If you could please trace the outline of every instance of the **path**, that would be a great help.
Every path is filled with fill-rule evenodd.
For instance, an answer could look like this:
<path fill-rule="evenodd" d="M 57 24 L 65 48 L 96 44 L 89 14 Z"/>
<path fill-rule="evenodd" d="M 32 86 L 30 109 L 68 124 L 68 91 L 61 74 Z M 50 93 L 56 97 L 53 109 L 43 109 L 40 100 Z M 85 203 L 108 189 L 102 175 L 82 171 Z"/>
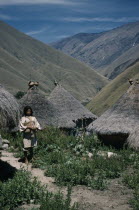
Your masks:
<path fill-rule="evenodd" d="M 73 187 L 73 191 L 71 196 L 72 204 L 77 201 L 80 205 L 80 210 L 128 210 L 132 210 L 133 209 L 129 206 L 128 202 L 131 197 L 131 191 L 121 184 L 121 179 L 115 179 L 113 180 L 112 180 L 109 186 L 109 189 L 104 191 L 92 190 L 89 189 L 85 186 L 79 186 Z M 67 194 L 66 189 L 65 187 L 59 188 L 54 182 L 54 178 L 44 176 L 44 171 L 40 169 L 36 168 L 32 168 L 31 164 L 27 165 L 23 164 L 25 163 L 18 162 L 18 158 L 15 158 L 12 153 L 6 151 L 2 151 L 2 155 L 1 160 L 4 161 L 8 162 L 9 164 L 17 169 L 23 168 L 23 167 L 27 170 L 31 172 L 32 176 L 37 178 L 42 184 L 47 184 L 47 186 L 48 190 L 52 192 L 56 192 L 59 190 L 65 195 Z"/>

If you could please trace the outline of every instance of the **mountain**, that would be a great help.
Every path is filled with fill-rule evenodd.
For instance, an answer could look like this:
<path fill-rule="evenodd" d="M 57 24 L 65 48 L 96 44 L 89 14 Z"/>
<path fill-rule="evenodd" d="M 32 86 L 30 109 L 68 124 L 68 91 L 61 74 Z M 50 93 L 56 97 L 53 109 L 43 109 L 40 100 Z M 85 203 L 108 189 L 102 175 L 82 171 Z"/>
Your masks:
<path fill-rule="evenodd" d="M 58 51 L 47 45 L 28 36 L 5 23 L 0 20 L 0 83 L 4 85 L 10 92 L 15 93 L 20 90 L 21 91 L 27 91 L 27 84 L 30 79 L 35 80 L 40 82 L 40 87 L 41 91 L 48 95 L 49 95 L 54 87 L 54 81 L 55 79 L 60 83 L 79 100 L 84 101 L 88 100 L 92 97 L 103 87 L 108 83 L 108 80 L 103 76 L 94 71 L 94 70 L 83 63 L 63 53 Z"/>
<path fill-rule="evenodd" d="M 77 34 L 73 36 L 51 44 L 55 48 L 62 51 L 67 54 L 85 63 L 89 66 L 96 70 L 96 71 L 109 78 L 109 79 L 113 79 L 121 73 L 138 59 L 139 59 L 139 21 L 130 23 L 106 32 L 95 34 Z"/>
<path fill-rule="evenodd" d="M 131 66 L 113 80 L 107 85 L 91 100 L 87 106 L 91 111 L 97 115 L 101 115 L 104 112 L 110 107 L 117 102 L 117 101 L 126 91 L 130 85 L 128 81 L 128 79 L 132 78 L 134 81 L 135 83 L 136 79 L 139 79 L 139 61 L 138 61 L 133 65 Z"/>
<path fill-rule="evenodd" d="M 79 51 L 89 43 L 100 37 L 100 36 L 104 34 L 105 33 L 80 33 L 78 34 L 77 34 L 73 36 L 66 38 L 63 39 L 59 41 L 51 43 L 50 45 L 57 49 L 62 51 L 67 54 L 69 54 L 74 57 L 75 55 L 76 57 L 76 53 L 77 55 Z"/>

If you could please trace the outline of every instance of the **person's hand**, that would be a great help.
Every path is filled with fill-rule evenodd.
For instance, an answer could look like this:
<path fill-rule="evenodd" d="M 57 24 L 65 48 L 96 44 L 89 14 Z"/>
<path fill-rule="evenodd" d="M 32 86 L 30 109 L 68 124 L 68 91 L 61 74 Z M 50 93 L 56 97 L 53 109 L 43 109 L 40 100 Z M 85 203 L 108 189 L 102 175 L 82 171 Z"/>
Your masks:
<path fill-rule="evenodd" d="M 27 126 L 27 129 L 33 129 L 33 127 L 31 126 Z"/>
<path fill-rule="evenodd" d="M 37 130 L 37 128 L 33 126 L 31 129 L 33 130 Z"/>
<path fill-rule="evenodd" d="M 30 132 L 30 130 L 31 129 L 27 128 L 25 130 L 26 133 Z"/>

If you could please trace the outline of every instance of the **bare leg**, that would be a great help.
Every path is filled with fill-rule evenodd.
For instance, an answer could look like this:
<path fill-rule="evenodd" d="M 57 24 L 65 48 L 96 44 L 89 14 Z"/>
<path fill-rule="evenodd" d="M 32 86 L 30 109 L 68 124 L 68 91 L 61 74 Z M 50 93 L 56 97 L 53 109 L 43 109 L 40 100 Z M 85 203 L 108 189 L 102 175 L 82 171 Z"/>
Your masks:
<path fill-rule="evenodd" d="M 29 159 L 30 160 L 34 159 L 33 158 L 33 147 L 30 147 L 29 152 L 30 152 Z"/>
<path fill-rule="evenodd" d="M 28 164 L 27 151 L 24 151 L 24 153 L 25 163 Z"/>

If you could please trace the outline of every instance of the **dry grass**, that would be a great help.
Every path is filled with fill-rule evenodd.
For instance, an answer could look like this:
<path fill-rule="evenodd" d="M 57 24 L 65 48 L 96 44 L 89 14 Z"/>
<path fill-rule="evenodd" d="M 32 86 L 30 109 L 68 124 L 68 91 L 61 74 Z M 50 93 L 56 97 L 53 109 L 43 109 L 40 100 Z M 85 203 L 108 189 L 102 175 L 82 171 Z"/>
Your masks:
<path fill-rule="evenodd" d="M 99 116 L 107 110 L 114 104 L 115 104 L 122 95 L 126 92 L 129 87 L 128 78 L 134 78 L 132 79 L 139 78 L 139 62 L 136 63 L 136 64 L 127 69 L 124 73 L 120 74 L 117 78 L 112 81 L 99 92 L 90 102 L 87 106 L 87 108 L 97 115 Z"/>
<path fill-rule="evenodd" d="M 60 85 L 57 85 L 48 98 L 49 101 L 55 106 L 58 111 L 59 116 L 58 121 L 58 127 L 71 128 L 75 127 L 76 123 L 76 121 L 83 120 L 83 118 L 86 122 L 86 126 L 87 125 L 96 119 L 98 117 L 93 114 L 86 108 L 76 99 L 67 91 Z"/>
<path fill-rule="evenodd" d="M 93 124 L 89 125 L 88 130 L 93 130 L 104 139 L 109 139 L 112 141 L 117 140 L 118 142 L 118 138 L 125 140 L 126 140 L 128 136 L 134 129 L 139 123 L 139 84 L 135 83 L 134 85 L 130 86 L 130 87 L 127 91 L 118 101 L 115 105 L 114 105 L 98 118 Z M 136 142 L 134 141 L 133 145 L 131 143 L 130 146 L 135 146 L 137 142 Z"/>
<path fill-rule="evenodd" d="M 21 99 L 20 100 L 20 109 L 21 113 L 22 113 L 25 106 L 31 106 L 33 110 L 34 115 L 37 119 L 41 125 L 42 128 L 47 127 L 45 126 L 50 125 L 54 124 L 54 123 L 58 117 L 58 112 L 54 106 L 50 101 L 46 99 L 44 95 L 39 92 L 39 90 L 28 90 L 27 94 Z"/>
<path fill-rule="evenodd" d="M 58 85 L 52 92 L 49 97 L 49 98 L 46 99 L 44 95 L 38 90 L 28 90 L 27 94 L 20 100 L 20 108 L 22 113 L 24 107 L 27 106 L 31 106 L 34 112 L 34 116 L 37 117 L 38 120 L 43 128 L 44 128 L 48 125 L 52 125 L 56 127 L 63 128 L 68 128 L 72 129 L 76 127 L 76 121 L 83 120 L 85 121 L 86 125 L 86 126 L 98 117 L 94 115 L 86 108 L 76 99 L 67 91 L 60 85 Z"/>
<path fill-rule="evenodd" d="M 18 125 L 19 115 L 19 107 L 18 103 L 17 103 L 15 98 L 7 91 L 1 86 L 0 87 L 0 129 L 6 128 L 7 129 L 12 129 Z"/>
<path fill-rule="evenodd" d="M 131 146 L 132 147 L 135 149 L 139 149 L 139 126 L 136 126 L 134 130 L 133 128 L 133 130 L 130 134 L 127 141 L 128 141 L 128 142 Z"/>

